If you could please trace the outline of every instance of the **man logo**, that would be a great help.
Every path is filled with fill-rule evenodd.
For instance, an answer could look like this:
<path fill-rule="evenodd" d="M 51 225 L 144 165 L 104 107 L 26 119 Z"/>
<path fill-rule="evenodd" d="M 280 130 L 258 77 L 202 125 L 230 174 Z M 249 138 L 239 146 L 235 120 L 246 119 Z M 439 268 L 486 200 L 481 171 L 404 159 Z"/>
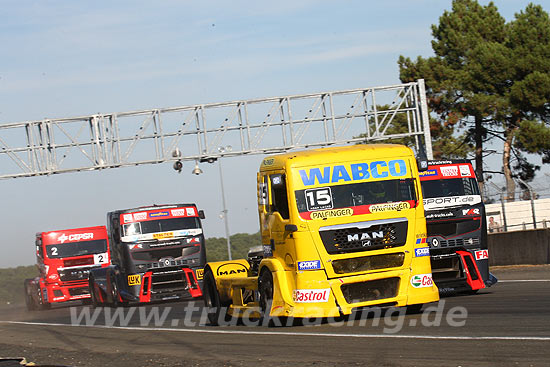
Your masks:
<path fill-rule="evenodd" d="M 375 231 L 377 232 L 372 232 L 368 233 L 368 232 L 361 233 L 361 238 L 360 236 L 359 238 L 360 234 L 348 235 L 347 238 L 348 242 L 363 241 L 363 246 L 369 246 L 371 241 L 369 240 L 380 238 L 384 238 L 384 235 L 383 231 Z M 364 244 L 367 242 L 369 243 L 366 245 Z"/>
<path fill-rule="evenodd" d="M 242 275 L 247 274 L 248 270 L 244 265 L 236 263 L 227 263 L 229 264 L 224 264 L 220 266 L 217 270 L 217 275 L 220 276 L 227 276 Z"/>

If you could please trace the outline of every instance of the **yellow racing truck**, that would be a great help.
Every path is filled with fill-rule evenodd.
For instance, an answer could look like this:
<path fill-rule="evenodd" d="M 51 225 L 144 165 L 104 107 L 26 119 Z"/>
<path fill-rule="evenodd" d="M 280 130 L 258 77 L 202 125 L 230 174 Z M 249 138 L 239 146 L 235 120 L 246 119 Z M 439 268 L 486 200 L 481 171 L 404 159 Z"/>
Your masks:
<path fill-rule="evenodd" d="M 269 156 L 262 161 L 257 177 L 258 205 L 262 242 L 262 251 L 250 254 L 248 259 L 207 263 L 204 272 L 204 297 L 210 323 L 218 324 L 228 317 L 276 317 L 309 318 L 335 317 L 351 314 L 354 309 L 371 306 L 407 306 L 407 311 L 418 312 L 424 304 L 439 300 L 438 290 L 432 279 L 422 195 L 416 159 L 410 147 L 392 144 L 370 144 L 316 149 Z"/>

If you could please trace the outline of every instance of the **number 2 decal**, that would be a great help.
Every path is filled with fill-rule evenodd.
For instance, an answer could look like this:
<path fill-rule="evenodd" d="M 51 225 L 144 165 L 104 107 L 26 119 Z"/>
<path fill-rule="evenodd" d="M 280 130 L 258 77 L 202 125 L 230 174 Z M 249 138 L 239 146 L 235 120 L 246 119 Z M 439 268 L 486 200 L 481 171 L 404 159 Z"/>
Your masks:
<path fill-rule="evenodd" d="M 102 253 L 98 254 L 94 254 L 94 263 L 97 264 L 103 264 L 108 262 L 107 254 L 105 253 Z"/>
<path fill-rule="evenodd" d="M 58 256 L 58 248 L 56 247 L 52 247 L 51 250 L 51 255 L 54 256 Z"/>
<path fill-rule="evenodd" d="M 307 207 L 308 211 L 326 209 L 332 209 L 333 205 L 331 191 L 332 190 L 328 187 L 322 188 L 305 190 L 305 194 Z"/>

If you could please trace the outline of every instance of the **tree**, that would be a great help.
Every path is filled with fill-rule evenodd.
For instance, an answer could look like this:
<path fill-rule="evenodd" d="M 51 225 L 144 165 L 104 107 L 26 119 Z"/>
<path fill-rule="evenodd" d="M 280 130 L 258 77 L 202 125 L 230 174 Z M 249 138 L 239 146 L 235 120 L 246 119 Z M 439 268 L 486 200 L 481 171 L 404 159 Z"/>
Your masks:
<path fill-rule="evenodd" d="M 444 12 L 437 26 L 432 26 L 434 56 L 426 59 L 420 57 L 414 62 L 402 56 L 398 60 L 401 80 L 405 82 L 421 78 L 426 80 L 429 105 L 438 116 L 440 125 L 461 126 L 468 129 L 468 136 L 475 144 L 476 174 L 481 186 L 484 182 L 483 167 L 484 142 L 493 139 L 500 139 L 503 143 L 503 161 L 502 172 L 506 179 L 508 200 L 513 200 L 515 188 L 513 178 L 518 177 L 525 181 L 531 181 L 539 168 L 528 161 L 523 153 L 541 153 L 546 163 L 550 158 L 550 143 L 537 138 L 550 133 L 548 123 L 550 119 L 550 23 L 548 15 L 540 6 L 529 4 L 525 11 L 517 14 L 514 21 L 506 24 L 493 3 L 483 6 L 472 0 L 454 0 L 451 12 Z"/>
<path fill-rule="evenodd" d="M 415 62 L 401 55 L 398 61 L 401 81 L 407 82 L 420 78 L 425 78 L 429 106 L 439 117 L 439 125 L 448 128 L 459 126 L 468 127 L 467 139 L 475 144 L 476 175 L 482 187 L 484 181 L 483 172 L 483 142 L 491 138 L 488 134 L 486 124 L 490 124 L 495 110 L 501 101 L 486 91 L 498 83 L 491 82 L 489 77 L 485 77 L 486 82 L 476 77 L 483 69 L 476 58 L 477 55 L 489 50 L 498 51 L 498 45 L 504 41 L 505 20 L 501 17 L 493 3 L 483 6 L 472 0 L 454 0 L 451 13 L 446 11 L 439 19 L 439 26 L 432 25 L 433 42 L 432 47 L 436 56 L 425 59 L 419 56 Z M 502 61 L 504 57 L 497 52 L 494 57 Z"/>

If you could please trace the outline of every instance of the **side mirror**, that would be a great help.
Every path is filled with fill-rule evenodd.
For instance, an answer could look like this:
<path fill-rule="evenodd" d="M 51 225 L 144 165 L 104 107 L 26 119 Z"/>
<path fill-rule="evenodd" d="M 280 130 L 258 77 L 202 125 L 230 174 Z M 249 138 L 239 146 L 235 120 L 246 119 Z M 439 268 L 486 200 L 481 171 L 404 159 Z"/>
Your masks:
<path fill-rule="evenodd" d="M 292 224 L 286 224 L 285 227 L 285 232 L 294 232 L 298 231 L 298 227 L 296 225 Z"/>
<path fill-rule="evenodd" d="M 205 214 L 203 210 L 199 210 L 198 213 L 199 218 L 201 219 L 205 219 Z"/>
<path fill-rule="evenodd" d="M 427 160 L 422 158 L 418 158 L 417 161 L 417 165 L 419 173 L 420 172 L 426 171 L 428 168 L 428 162 Z"/>

